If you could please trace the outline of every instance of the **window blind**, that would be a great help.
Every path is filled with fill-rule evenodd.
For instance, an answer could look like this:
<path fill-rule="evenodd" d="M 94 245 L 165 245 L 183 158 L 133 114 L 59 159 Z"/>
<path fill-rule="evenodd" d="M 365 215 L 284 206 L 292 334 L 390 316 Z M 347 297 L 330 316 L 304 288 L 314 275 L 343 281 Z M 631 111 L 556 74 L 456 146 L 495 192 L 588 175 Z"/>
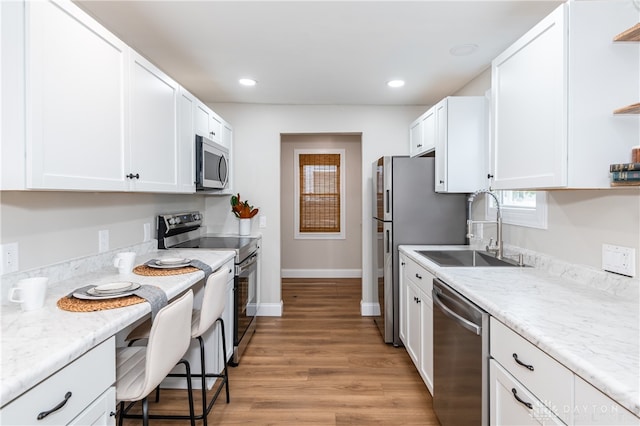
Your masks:
<path fill-rule="evenodd" d="M 318 233 L 323 232 L 340 232 L 340 154 L 299 154 L 299 161 L 300 197 L 299 201 L 300 211 L 300 232 Z"/>

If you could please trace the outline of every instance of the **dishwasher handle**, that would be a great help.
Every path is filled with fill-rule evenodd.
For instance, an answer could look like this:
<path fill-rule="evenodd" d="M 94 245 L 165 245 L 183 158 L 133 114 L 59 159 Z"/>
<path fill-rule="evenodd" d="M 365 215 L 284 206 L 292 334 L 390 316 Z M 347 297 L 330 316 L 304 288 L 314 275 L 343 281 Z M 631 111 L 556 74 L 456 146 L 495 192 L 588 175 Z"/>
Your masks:
<path fill-rule="evenodd" d="M 451 299 L 438 290 L 437 287 L 433 287 L 432 291 L 432 295 L 433 303 L 448 317 L 469 331 L 473 332 L 477 335 L 481 335 L 482 327 L 477 325 L 454 312 L 448 308 L 442 299 Z"/>

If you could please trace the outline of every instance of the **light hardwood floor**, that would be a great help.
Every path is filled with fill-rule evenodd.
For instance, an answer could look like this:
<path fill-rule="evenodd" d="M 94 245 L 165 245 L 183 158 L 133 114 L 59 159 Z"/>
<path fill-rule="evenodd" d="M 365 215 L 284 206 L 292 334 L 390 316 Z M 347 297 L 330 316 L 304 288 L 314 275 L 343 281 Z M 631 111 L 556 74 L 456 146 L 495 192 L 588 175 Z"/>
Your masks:
<path fill-rule="evenodd" d="M 360 316 L 361 285 L 359 279 L 284 279 L 282 286 L 284 308 L 283 317 L 259 317 L 257 331 L 242 358 L 238 367 L 230 369 L 230 383 L 231 403 L 225 404 L 224 393 L 219 397 L 207 420 L 210 425 L 439 425 L 432 408 L 432 399 L 405 350 L 384 344 L 372 319 Z M 187 414 L 185 391 L 163 390 L 160 403 L 150 402 L 150 413 L 178 410 Z M 151 425 L 169 425 L 188 424 L 188 421 L 169 421 L 151 420 Z M 127 420 L 124 425 L 140 424 L 141 421 Z"/>

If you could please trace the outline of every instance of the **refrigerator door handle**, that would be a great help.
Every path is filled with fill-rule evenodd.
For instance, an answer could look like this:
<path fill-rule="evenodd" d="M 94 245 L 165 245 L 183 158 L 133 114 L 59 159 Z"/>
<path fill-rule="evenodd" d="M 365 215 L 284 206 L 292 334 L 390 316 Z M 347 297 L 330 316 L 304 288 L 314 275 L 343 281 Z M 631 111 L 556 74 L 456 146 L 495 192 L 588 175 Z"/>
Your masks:
<path fill-rule="evenodd" d="M 390 253 L 390 231 L 388 230 L 386 230 L 385 247 L 386 253 Z"/>
<path fill-rule="evenodd" d="M 386 212 L 387 214 L 390 213 L 390 192 L 387 188 L 386 193 Z"/>

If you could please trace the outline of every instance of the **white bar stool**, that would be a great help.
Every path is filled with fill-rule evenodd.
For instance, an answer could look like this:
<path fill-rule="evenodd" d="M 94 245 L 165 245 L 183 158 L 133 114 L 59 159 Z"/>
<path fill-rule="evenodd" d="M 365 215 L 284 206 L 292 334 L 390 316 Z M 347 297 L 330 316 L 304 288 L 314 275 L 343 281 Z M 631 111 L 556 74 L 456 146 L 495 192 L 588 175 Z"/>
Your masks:
<path fill-rule="evenodd" d="M 204 293 L 201 308 L 192 310 L 191 338 L 198 340 L 200 348 L 201 370 L 200 374 L 192 374 L 191 377 L 201 377 L 202 407 L 202 413 L 195 416 L 196 420 L 203 420 L 203 426 L 207 426 L 207 417 L 223 387 L 226 391 L 226 402 L 229 403 L 230 399 L 227 363 L 226 337 L 222 315 L 225 305 L 225 297 L 227 278 L 227 272 L 226 268 L 221 268 L 208 276 L 204 289 Z M 220 336 L 224 366 L 221 373 L 207 373 L 206 367 L 204 342 L 202 336 L 215 322 L 219 322 Z M 126 340 L 132 343 L 137 340 L 148 338 L 149 334 L 150 323 L 147 321 L 136 328 L 127 336 Z M 207 387 L 206 378 L 217 378 L 221 379 L 217 385 L 216 390 L 211 400 L 207 403 Z M 152 418 L 181 419 L 190 418 L 186 416 L 168 416 L 156 416 Z M 185 374 L 171 373 L 168 377 L 185 377 Z M 159 387 L 156 394 L 156 402 L 159 398 Z"/>
<path fill-rule="evenodd" d="M 191 316 L 193 307 L 193 291 L 189 290 L 182 296 L 160 310 L 151 325 L 146 346 L 131 346 L 117 349 L 116 356 L 116 400 L 120 401 L 119 418 L 119 425 L 122 426 L 124 417 L 142 418 L 144 426 L 148 425 L 149 418 L 157 418 L 149 414 L 147 397 L 155 389 L 177 364 L 181 363 L 185 365 L 188 384 L 189 406 L 191 425 L 195 426 L 194 406 L 191 385 L 191 378 L 189 362 L 182 358 L 190 345 Z M 142 400 L 142 416 L 127 413 L 136 402 Z M 125 401 L 130 403 L 125 409 Z"/>

